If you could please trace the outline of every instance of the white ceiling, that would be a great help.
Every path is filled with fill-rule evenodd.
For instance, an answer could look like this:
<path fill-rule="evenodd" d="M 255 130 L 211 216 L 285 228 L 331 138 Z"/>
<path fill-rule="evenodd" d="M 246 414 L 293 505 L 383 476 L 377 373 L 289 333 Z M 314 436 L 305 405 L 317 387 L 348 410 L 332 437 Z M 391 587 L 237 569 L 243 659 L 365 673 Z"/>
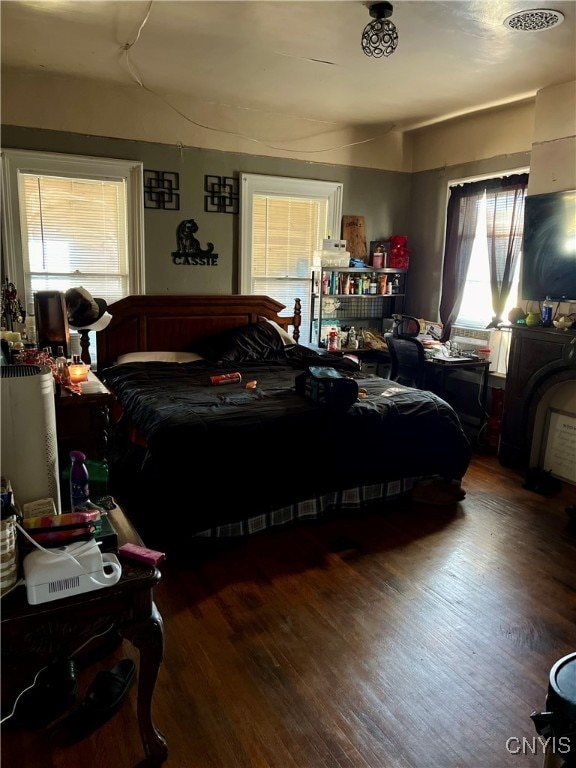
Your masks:
<path fill-rule="evenodd" d="M 367 3 L 350 0 L 281 1 L 171 0 L 104 2 L 97 0 L 2 0 L 2 66 L 143 86 L 163 97 L 182 93 L 204 103 L 356 126 L 393 125 L 401 131 L 481 109 L 533 97 L 540 88 L 576 80 L 576 4 L 575 0 L 495 1 L 396 0 L 391 19 L 398 29 L 399 48 L 388 58 L 375 59 L 365 56 L 360 45 L 362 30 L 371 19 Z M 525 32 L 509 30 L 502 21 L 514 11 L 550 7 L 566 15 L 563 24 L 547 31 Z M 136 41 L 127 53 L 124 45 Z"/>

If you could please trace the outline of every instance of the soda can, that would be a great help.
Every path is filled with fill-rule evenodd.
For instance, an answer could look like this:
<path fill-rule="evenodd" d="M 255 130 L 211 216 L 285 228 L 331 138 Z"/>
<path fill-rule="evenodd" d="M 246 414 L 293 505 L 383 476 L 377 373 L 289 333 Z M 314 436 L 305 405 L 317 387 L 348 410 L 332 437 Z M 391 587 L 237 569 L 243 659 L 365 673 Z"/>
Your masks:
<path fill-rule="evenodd" d="M 218 375 L 210 376 L 210 383 L 215 386 L 227 384 L 241 383 L 242 377 L 239 372 L 234 372 Z"/>

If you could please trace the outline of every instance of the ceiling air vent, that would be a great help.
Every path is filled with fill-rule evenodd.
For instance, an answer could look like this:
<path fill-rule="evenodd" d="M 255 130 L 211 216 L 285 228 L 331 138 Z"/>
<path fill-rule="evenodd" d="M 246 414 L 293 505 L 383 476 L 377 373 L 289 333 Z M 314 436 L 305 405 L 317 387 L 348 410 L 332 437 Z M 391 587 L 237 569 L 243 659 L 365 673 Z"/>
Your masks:
<path fill-rule="evenodd" d="M 564 20 L 564 15 L 556 10 L 544 9 L 531 9 L 512 14 L 504 20 L 504 25 L 514 30 L 521 31 L 541 31 L 553 28 L 561 24 Z"/>

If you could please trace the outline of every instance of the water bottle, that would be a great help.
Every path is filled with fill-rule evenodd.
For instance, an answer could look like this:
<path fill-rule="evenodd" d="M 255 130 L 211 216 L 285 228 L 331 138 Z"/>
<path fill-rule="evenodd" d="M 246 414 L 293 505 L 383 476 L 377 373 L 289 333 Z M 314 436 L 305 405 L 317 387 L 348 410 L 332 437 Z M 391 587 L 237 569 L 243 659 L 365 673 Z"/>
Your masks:
<path fill-rule="evenodd" d="M 63 346 L 58 346 L 57 351 L 57 357 L 55 361 L 57 372 L 59 378 L 59 382 L 65 385 L 70 384 L 70 375 L 68 367 L 67 359 L 64 355 L 64 350 Z"/>
<path fill-rule="evenodd" d="M 552 320 L 553 304 L 549 296 L 547 296 L 542 306 L 541 315 L 541 322 L 543 327 L 552 327 Z"/>
<path fill-rule="evenodd" d="M 358 349 L 358 343 L 356 331 L 354 326 L 351 326 L 348 336 L 347 347 L 350 349 Z"/>
<path fill-rule="evenodd" d="M 86 457 L 81 451 L 70 451 L 70 457 L 72 462 L 70 472 L 70 490 L 71 510 L 82 509 L 90 504 L 89 481 L 88 471 L 85 463 Z"/>

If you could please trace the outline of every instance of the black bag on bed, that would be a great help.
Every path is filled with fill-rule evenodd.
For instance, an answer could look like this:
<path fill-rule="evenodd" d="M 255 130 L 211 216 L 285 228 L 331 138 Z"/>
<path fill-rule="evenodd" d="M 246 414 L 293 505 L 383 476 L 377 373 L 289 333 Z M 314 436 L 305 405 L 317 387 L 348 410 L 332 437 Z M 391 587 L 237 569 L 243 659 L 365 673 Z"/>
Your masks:
<path fill-rule="evenodd" d="M 297 393 L 306 397 L 317 404 L 340 410 L 347 410 L 358 399 L 358 386 L 355 380 L 343 375 L 333 367 L 313 366 L 297 376 L 295 380 L 295 387 Z"/>

